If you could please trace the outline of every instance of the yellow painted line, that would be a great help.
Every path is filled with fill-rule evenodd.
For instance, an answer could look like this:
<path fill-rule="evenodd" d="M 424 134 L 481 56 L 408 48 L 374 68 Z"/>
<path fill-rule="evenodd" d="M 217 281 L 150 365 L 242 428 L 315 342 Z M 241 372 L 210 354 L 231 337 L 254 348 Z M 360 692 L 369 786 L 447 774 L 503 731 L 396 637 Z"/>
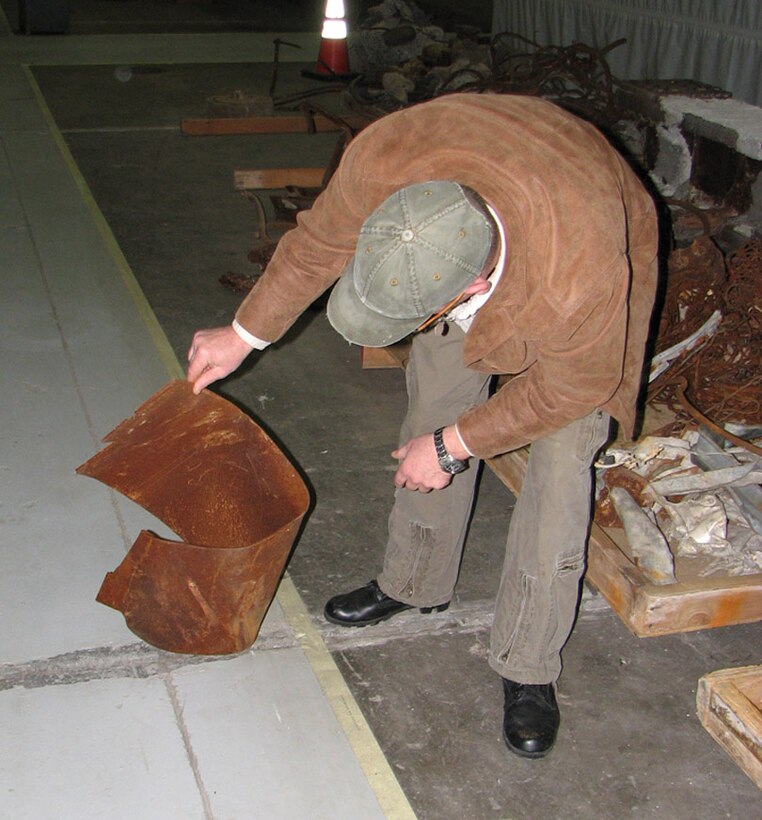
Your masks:
<path fill-rule="evenodd" d="M 386 817 L 392 820 L 415 820 L 415 815 L 372 731 L 319 633 L 313 624 L 306 607 L 291 579 L 286 575 L 281 582 L 277 595 L 277 600 L 341 727 Z M 171 378 L 184 378 L 184 372 L 166 336 L 77 165 L 56 124 L 32 73 L 28 66 L 23 67 L 52 134 L 85 202 L 89 209 L 146 326 L 162 362 Z"/>
<path fill-rule="evenodd" d="M 171 378 L 184 378 L 184 372 L 168 340 L 132 271 L 107 222 L 93 196 L 58 128 L 30 68 L 25 65 L 24 70 L 53 137 L 85 202 L 108 249 L 116 264 L 122 279 L 133 299 L 164 366 Z"/>
<path fill-rule="evenodd" d="M 1 5 L 0 7 L 0 34 L 13 36 L 13 31 L 9 21 Z"/>
<path fill-rule="evenodd" d="M 416 817 L 375 737 L 330 653 L 327 649 L 291 579 L 286 575 L 280 584 L 277 599 L 308 660 L 327 698 L 386 817 L 396 820 L 405 820 Z"/>

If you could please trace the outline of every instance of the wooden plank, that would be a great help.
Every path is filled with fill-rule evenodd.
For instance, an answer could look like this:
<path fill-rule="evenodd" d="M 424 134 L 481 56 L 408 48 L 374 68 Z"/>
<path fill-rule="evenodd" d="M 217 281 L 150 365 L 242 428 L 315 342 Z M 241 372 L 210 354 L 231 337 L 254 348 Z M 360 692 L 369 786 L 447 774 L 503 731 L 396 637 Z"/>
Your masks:
<path fill-rule="evenodd" d="M 759 699 L 762 688 L 762 665 L 716 671 L 699 679 L 697 695 L 697 713 L 703 726 L 753 781 L 762 789 L 762 704 Z"/>
<path fill-rule="evenodd" d="M 589 543 L 586 579 L 596 587 L 625 624 L 636 636 L 645 637 L 679 633 L 728 625 L 762 621 L 762 573 L 740 576 L 714 576 L 666 585 L 652 584 L 644 573 L 622 550 L 608 531 L 592 522 Z M 487 460 L 488 465 L 515 496 L 520 490 L 528 456 L 528 448 Z"/>
<path fill-rule="evenodd" d="M 381 348 L 361 347 L 360 352 L 361 367 L 365 369 L 405 368 L 409 356 L 410 346 L 410 342 L 401 342 L 396 344 Z"/>
<path fill-rule="evenodd" d="M 710 577 L 664 585 L 657 585 L 650 582 L 645 575 L 622 551 L 603 529 L 593 523 L 589 545 L 587 578 L 601 593 L 634 634 L 645 637 L 679 633 L 736 624 L 751 623 L 762 620 L 762 574 L 736 576 L 714 575 Z"/>
<path fill-rule="evenodd" d="M 282 115 L 284 116 L 273 116 L 218 118 L 184 118 L 181 122 L 181 130 L 184 134 L 202 136 L 286 133 L 306 133 L 310 131 L 305 116 Z M 334 132 L 342 130 L 340 125 L 322 115 L 315 115 L 312 119 L 316 132 Z M 357 115 L 336 115 L 352 129 L 360 129 L 369 123 L 368 118 Z"/>
<path fill-rule="evenodd" d="M 234 171 L 234 186 L 236 190 L 257 189 L 278 189 L 293 186 L 309 188 L 321 188 L 325 172 L 325 168 L 275 168 L 273 169 L 261 169 L 239 170 Z"/>

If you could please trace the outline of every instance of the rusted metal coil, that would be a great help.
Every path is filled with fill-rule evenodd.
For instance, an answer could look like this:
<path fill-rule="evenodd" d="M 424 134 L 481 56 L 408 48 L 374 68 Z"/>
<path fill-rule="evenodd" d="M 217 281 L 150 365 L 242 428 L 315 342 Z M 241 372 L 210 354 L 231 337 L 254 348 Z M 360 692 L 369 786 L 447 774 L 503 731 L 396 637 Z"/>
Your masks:
<path fill-rule="evenodd" d="M 693 251 L 680 254 L 681 264 L 672 264 L 677 252 L 671 255 L 666 297 L 657 344 L 657 352 L 688 336 L 715 309 L 722 311 L 722 320 L 716 334 L 708 340 L 700 351 L 675 364 L 649 387 L 649 401 L 665 402 L 686 422 L 690 414 L 679 399 L 681 378 L 686 380 L 681 392 L 691 394 L 690 404 L 716 423 L 732 422 L 750 425 L 762 425 L 762 256 L 762 240 L 752 240 L 727 259 L 722 270 L 718 270 L 716 252 L 705 252 L 712 240 L 705 238 L 694 243 Z M 680 307 L 688 305 L 689 320 L 680 321 Z"/>
<path fill-rule="evenodd" d="M 575 112 L 595 121 L 616 122 L 621 116 L 614 99 L 615 81 L 606 59 L 607 53 L 625 42 L 623 38 L 599 49 L 577 42 L 568 46 L 542 46 L 517 34 L 505 32 L 495 35 L 490 46 L 493 77 L 479 90 L 535 95 L 549 98 Z M 516 48 L 519 43 L 524 48 Z"/>
<path fill-rule="evenodd" d="M 578 43 L 567 46 L 542 46 L 520 35 L 503 31 L 492 38 L 488 49 L 489 75 L 484 77 L 484 64 L 467 66 L 453 73 L 433 94 L 417 90 L 410 101 L 419 102 L 429 97 L 452 93 L 483 92 L 520 94 L 545 97 L 589 120 L 601 124 L 613 124 L 623 116 L 615 101 L 616 80 L 611 72 L 606 59 L 607 53 L 626 41 L 618 40 L 601 49 Z M 360 78 L 349 86 L 349 95 L 358 104 L 365 106 L 372 104 L 386 113 L 404 106 L 400 101 L 382 93 L 380 89 Z"/>

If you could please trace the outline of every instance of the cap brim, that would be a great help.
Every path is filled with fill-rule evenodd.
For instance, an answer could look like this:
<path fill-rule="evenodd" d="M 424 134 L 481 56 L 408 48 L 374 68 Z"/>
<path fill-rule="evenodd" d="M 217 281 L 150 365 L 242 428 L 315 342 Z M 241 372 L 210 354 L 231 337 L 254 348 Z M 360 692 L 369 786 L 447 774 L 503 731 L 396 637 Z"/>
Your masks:
<path fill-rule="evenodd" d="M 334 286 L 327 304 L 327 315 L 330 323 L 338 333 L 351 343 L 368 347 L 384 347 L 399 341 L 414 331 L 421 323 L 421 318 L 403 319 L 396 319 L 381 315 L 371 310 L 359 299 L 354 284 L 353 274 L 354 256 Z"/>

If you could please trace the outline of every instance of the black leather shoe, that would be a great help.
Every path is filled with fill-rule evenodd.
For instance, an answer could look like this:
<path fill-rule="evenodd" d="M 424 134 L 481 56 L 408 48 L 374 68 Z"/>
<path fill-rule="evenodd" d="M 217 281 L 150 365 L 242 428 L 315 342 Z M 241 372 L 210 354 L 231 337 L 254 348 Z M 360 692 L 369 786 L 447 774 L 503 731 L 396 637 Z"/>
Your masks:
<path fill-rule="evenodd" d="M 411 609 L 411 605 L 393 599 L 383 593 L 375 580 L 371 580 L 367 585 L 345 594 L 338 595 L 330 599 L 325 606 L 324 615 L 327 620 L 338 625 L 360 627 L 375 624 L 403 611 Z M 423 613 L 429 613 L 433 610 L 440 611 L 446 610 L 450 603 L 434 607 L 424 607 L 419 609 Z"/>
<path fill-rule="evenodd" d="M 541 758 L 548 754 L 554 744 L 560 723 L 560 714 L 555 695 L 554 683 L 536 685 L 515 683 L 503 677 L 503 686 L 505 698 L 503 726 L 503 738 L 509 749 L 518 755 L 527 758 Z"/>

